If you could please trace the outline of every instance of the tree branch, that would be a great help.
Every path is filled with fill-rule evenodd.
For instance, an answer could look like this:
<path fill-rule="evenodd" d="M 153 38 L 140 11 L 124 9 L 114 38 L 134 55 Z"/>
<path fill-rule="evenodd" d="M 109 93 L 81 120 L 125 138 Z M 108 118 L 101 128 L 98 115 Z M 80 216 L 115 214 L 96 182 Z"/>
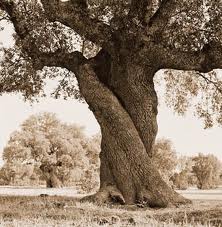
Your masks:
<path fill-rule="evenodd" d="M 63 53 L 62 51 L 58 50 L 56 52 L 46 53 L 38 51 L 34 51 L 32 50 L 29 54 L 33 61 L 34 58 L 33 65 L 36 70 L 41 70 L 44 66 L 53 67 L 60 67 L 65 68 L 75 73 L 76 72 L 78 71 L 80 65 L 81 65 L 88 60 L 86 59 L 85 59 L 81 52 L 76 51 L 69 53 Z"/>
<path fill-rule="evenodd" d="M 65 2 L 62 2 L 58 0 L 41 0 L 47 16 L 50 21 L 57 21 L 71 28 L 75 31 L 80 35 L 85 37 L 85 38 L 102 47 L 108 51 L 112 48 L 112 32 L 110 29 L 110 27 L 98 20 L 91 18 L 90 17 L 85 7 L 84 1 L 76 0 L 69 1 Z"/>
<path fill-rule="evenodd" d="M 6 12 L 7 14 L 10 10 L 10 8 L 11 4 L 10 1 L 2 0 L 0 2 L 0 10 L 1 10 L 5 13 Z M 0 20 L 9 20 L 9 17 L 6 15 L 1 15 L 0 18 Z"/>
<path fill-rule="evenodd" d="M 175 6 L 175 2 L 171 0 L 161 0 L 161 2 L 159 4 L 158 10 L 153 14 L 149 21 L 149 26 L 151 26 L 155 21 L 156 23 L 158 19 L 160 19 L 164 20 L 167 14 L 168 15 L 170 13 L 170 9 L 173 9 Z"/>
<path fill-rule="evenodd" d="M 207 84 L 213 84 L 213 85 L 220 94 L 222 94 L 222 87 L 218 86 L 218 83 L 215 81 L 214 81 L 206 76 L 202 73 L 198 72 L 196 72 L 197 75 L 201 77 L 205 80 Z"/>
<path fill-rule="evenodd" d="M 9 16 L 10 20 L 13 24 L 16 32 L 21 39 L 23 39 L 28 35 L 27 30 L 27 29 L 23 27 L 25 26 L 22 26 L 22 25 L 19 21 L 15 13 L 15 3 L 14 5 L 13 1 L 2 0 L 0 3 L 0 9 L 1 9 L 6 12 Z"/>
<path fill-rule="evenodd" d="M 129 13 L 129 17 L 134 20 L 139 20 L 142 25 L 146 26 L 155 13 L 155 11 L 157 7 L 157 0 L 132 0 L 131 3 L 131 5 Z"/>
<path fill-rule="evenodd" d="M 37 70 L 41 70 L 44 66 L 54 67 L 52 66 L 66 68 L 74 72 L 78 70 L 78 67 L 86 61 L 86 59 L 82 54 L 81 52 L 76 51 L 69 53 L 63 51 L 65 50 L 59 49 L 53 52 L 42 52 L 36 44 L 36 40 L 29 35 L 29 29 L 25 26 L 24 22 L 19 19 L 16 13 L 16 5 L 11 1 L 4 1 L 4 0 L 0 2 L 0 8 L 8 13 L 10 19 L 14 26 L 16 33 L 20 39 L 21 40 L 21 44 L 20 44 L 22 51 L 28 54 L 28 55 L 31 59 L 33 63 L 33 67 Z"/>
<path fill-rule="evenodd" d="M 206 44 L 205 45 L 200 51 L 194 52 L 183 52 L 179 50 L 175 49 L 169 49 L 169 48 L 164 50 L 165 54 L 165 56 L 162 63 L 165 67 L 174 69 L 187 70 L 193 70 L 205 73 L 212 71 L 214 69 L 222 68 L 222 47 L 219 43 L 213 42 Z"/>
<path fill-rule="evenodd" d="M 176 48 L 171 48 L 164 45 L 155 41 L 150 40 L 146 41 L 146 36 L 143 40 L 145 45 L 138 51 L 137 58 L 138 61 L 142 61 L 143 59 L 147 59 L 147 65 L 151 67 L 156 68 L 156 70 L 163 69 L 173 69 L 189 71 L 190 70 L 198 71 L 204 73 L 210 72 L 214 69 L 222 68 L 222 45 L 219 43 L 213 42 L 206 44 L 201 50 L 197 51 L 191 51 L 187 52 Z"/>
<path fill-rule="evenodd" d="M 4 10 L 2 11 L 7 11 L 7 8 L 10 3 L 8 2 L 10 1 L 2 0 L 0 2 L 0 9 Z"/>

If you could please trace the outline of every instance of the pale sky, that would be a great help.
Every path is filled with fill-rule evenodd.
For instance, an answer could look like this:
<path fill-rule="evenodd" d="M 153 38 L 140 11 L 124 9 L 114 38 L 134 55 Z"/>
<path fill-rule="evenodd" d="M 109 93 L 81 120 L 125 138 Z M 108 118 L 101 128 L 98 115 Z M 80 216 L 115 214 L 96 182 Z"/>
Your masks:
<path fill-rule="evenodd" d="M 59 119 L 68 123 L 70 122 L 85 126 L 87 135 L 91 135 L 96 133 L 99 131 L 99 127 L 93 115 L 86 105 L 75 100 L 70 100 L 66 101 L 61 99 L 57 100 L 50 98 L 42 98 L 39 102 L 32 105 L 24 102 L 20 95 L 7 94 L 0 96 L 0 158 L 3 149 L 7 142 L 11 133 L 19 128 L 19 125 L 32 114 L 43 112 L 52 112 L 56 113 Z M 202 122 L 198 119 L 194 117 L 189 113 L 184 117 L 177 116 L 163 104 L 159 107 L 158 122 L 159 128 L 158 137 L 162 137 L 169 138 L 173 143 L 178 155 L 194 155 L 200 152 L 205 154 L 212 153 L 222 160 L 222 142 L 221 138 L 222 134 L 222 128 L 215 127 L 211 129 L 204 130 Z M 10 25 L 7 25 L 4 31 L 0 32 L 0 48 L 2 43 L 7 48 L 12 42 L 11 29 Z"/>

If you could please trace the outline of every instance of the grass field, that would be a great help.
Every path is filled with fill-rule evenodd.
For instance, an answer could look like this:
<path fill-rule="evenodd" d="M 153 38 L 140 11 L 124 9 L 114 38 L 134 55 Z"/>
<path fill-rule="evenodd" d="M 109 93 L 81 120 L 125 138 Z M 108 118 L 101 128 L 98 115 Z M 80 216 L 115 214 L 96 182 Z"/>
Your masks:
<path fill-rule="evenodd" d="M 67 188 L 45 188 L 45 186 L 39 187 L 22 187 L 16 186 L 18 187 L 12 186 L 0 186 L 0 195 L 10 195 L 31 196 L 37 196 L 41 194 L 55 195 L 59 196 L 80 197 L 83 195 L 79 194 L 77 189 L 73 187 Z M 188 198 L 192 200 L 209 200 L 222 201 L 222 187 L 212 190 L 199 190 L 195 188 L 191 188 L 188 190 L 178 190 L 179 193 Z"/>
<path fill-rule="evenodd" d="M 140 208 L 136 206 L 99 206 L 89 203 L 79 203 L 79 196 L 75 196 L 74 192 L 72 197 L 62 195 L 67 190 L 71 193 L 71 189 L 59 189 L 58 191 L 45 189 L 40 190 L 37 192 L 49 192 L 43 194 L 51 194 L 51 196 L 44 195 L 40 196 L 34 195 L 30 193 L 28 195 L 16 195 L 16 190 L 21 193 L 21 190 L 25 194 L 26 190 L 33 192 L 31 188 L 16 188 L 9 187 L 0 189 L 0 226 L 39 226 L 43 227 L 52 226 L 76 226 L 83 227 L 112 226 L 116 227 L 123 226 L 151 226 L 155 227 L 170 226 L 170 227 L 177 226 L 222 226 L 222 200 L 215 200 L 203 199 L 199 200 L 194 198 L 192 205 L 176 208 L 158 209 Z M 207 194 L 214 194 L 214 196 L 221 196 L 222 191 L 213 191 L 207 191 Z M 182 193 L 193 196 L 199 193 L 194 192 L 185 191 Z M 3 190 L 8 195 L 1 195 Z M 14 196 L 9 194 L 9 192 L 14 192 Z M 54 195 L 59 193 L 59 196 Z"/>

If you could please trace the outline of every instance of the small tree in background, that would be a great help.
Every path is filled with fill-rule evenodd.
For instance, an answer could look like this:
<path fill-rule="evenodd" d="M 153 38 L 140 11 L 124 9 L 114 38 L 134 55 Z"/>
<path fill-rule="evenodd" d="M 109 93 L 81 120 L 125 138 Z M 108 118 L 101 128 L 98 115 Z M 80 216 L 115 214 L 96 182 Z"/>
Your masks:
<path fill-rule="evenodd" d="M 89 168 L 85 173 L 84 177 L 81 183 L 82 185 L 82 189 L 86 192 L 90 192 L 90 191 L 98 189 L 99 183 L 100 182 L 99 175 L 100 161 L 99 157 L 101 140 L 101 135 L 99 134 L 96 135 L 86 141 L 84 148 L 86 151 L 86 156 L 88 157 L 89 161 Z"/>
<path fill-rule="evenodd" d="M 39 174 L 39 170 L 43 178 L 45 179 L 47 187 L 58 187 L 62 185 L 69 185 L 75 183 L 84 177 L 85 173 L 89 168 L 90 161 L 86 153 L 89 152 L 85 148 L 88 140 L 83 133 L 83 128 L 75 125 L 68 125 L 60 122 L 53 113 L 43 113 L 38 115 L 34 115 L 28 118 L 21 126 L 21 130 L 13 133 L 3 153 L 3 158 L 5 162 L 3 169 L 14 174 L 8 182 L 12 182 L 12 177 L 17 177 L 21 178 L 21 170 L 31 166 L 35 177 Z M 38 170 L 38 173 L 34 174 L 34 170 Z M 31 175 L 26 177 L 31 178 Z M 97 149 L 96 145 L 94 148 Z"/>
<path fill-rule="evenodd" d="M 196 175 L 197 179 L 197 187 L 200 189 L 210 189 L 215 188 L 219 185 L 220 181 L 221 167 L 222 169 L 221 162 L 215 156 L 211 154 L 209 155 L 204 155 L 200 153 L 199 155 L 193 158 L 194 165 L 193 166 L 193 173 Z"/>
<path fill-rule="evenodd" d="M 14 182 L 15 177 L 16 173 L 10 164 L 11 163 L 6 163 L 0 170 L 0 184 L 3 185 L 7 185 Z"/>
<path fill-rule="evenodd" d="M 171 178 L 172 183 L 173 181 L 173 186 L 177 189 L 182 190 L 186 190 L 188 187 L 189 186 L 188 181 L 188 174 L 186 170 L 182 170 L 182 171 L 178 173 L 174 173 L 174 174 Z"/>
<path fill-rule="evenodd" d="M 192 162 L 192 158 L 187 156 L 181 156 L 177 161 L 177 166 L 176 171 L 173 175 L 170 180 L 173 182 L 174 187 L 181 190 L 185 190 L 190 186 L 192 186 L 196 184 L 196 180 L 194 175 L 192 172 L 192 167 L 193 163 Z"/>
<path fill-rule="evenodd" d="M 23 185 L 28 184 L 30 184 L 34 179 L 35 178 L 34 173 L 34 164 L 29 162 L 20 162 L 20 160 L 14 160 L 13 162 L 9 162 L 5 163 L 3 167 L 0 170 L 0 184 L 3 185 L 9 185 L 7 184 L 15 185 L 19 184 L 22 182 Z"/>
<path fill-rule="evenodd" d="M 177 158 L 175 149 L 173 147 L 172 143 L 169 139 L 161 138 L 162 139 L 158 139 L 153 147 L 153 154 L 152 159 L 155 166 L 156 166 L 164 180 L 167 182 L 169 182 L 170 177 L 172 176 L 174 171 L 177 164 Z"/>

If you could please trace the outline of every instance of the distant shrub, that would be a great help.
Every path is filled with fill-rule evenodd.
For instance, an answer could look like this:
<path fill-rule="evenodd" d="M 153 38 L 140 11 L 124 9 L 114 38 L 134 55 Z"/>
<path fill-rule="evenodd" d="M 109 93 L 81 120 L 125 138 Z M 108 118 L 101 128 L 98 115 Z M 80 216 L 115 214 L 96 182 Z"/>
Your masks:
<path fill-rule="evenodd" d="M 161 138 L 162 139 L 157 139 L 157 140 L 153 147 L 152 152 L 152 161 L 159 171 L 162 177 L 169 185 L 171 184 L 169 180 L 172 175 L 173 175 L 175 168 L 177 164 L 177 159 L 176 152 L 171 141 L 169 139 Z"/>
<path fill-rule="evenodd" d="M 176 173 L 170 178 L 173 183 L 175 189 L 186 190 L 188 187 L 196 185 L 196 178 L 194 174 L 192 172 L 192 168 L 193 162 L 191 157 L 183 156 L 181 156 L 177 161 Z"/>
<path fill-rule="evenodd" d="M 204 155 L 200 153 L 199 155 L 193 158 L 193 164 L 194 162 L 192 169 L 197 179 L 197 187 L 200 189 L 210 189 L 217 188 L 220 183 L 220 178 L 222 166 L 221 162 L 213 155 Z"/>
<path fill-rule="evenodd" d="M 175 173 L 170 179 L 173 183 L 174 188 L 181 190 L 186 190 L 188 187 L 189 186 L 188 181 L 188 175 L 187 171 L 184 170 L 179 173 Z"/>

